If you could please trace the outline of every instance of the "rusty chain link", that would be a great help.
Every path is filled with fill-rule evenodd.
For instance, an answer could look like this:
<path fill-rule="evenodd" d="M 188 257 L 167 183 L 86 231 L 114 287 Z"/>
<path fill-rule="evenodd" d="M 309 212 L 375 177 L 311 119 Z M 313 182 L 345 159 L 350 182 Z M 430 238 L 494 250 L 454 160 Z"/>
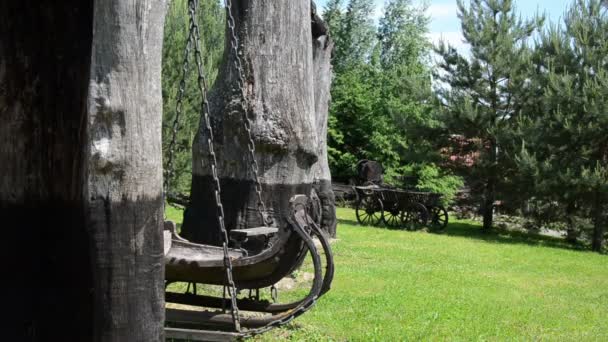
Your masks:
<path fill-rule="evenodd" d="M 251 168 L 254 178 L 255 189 L 258 202 L 257 207 L 258 212 L 261 217 L 263 224 L 268 226 L 272 224 L 272 220 L 268 213 L 262 197 L 262 186 L 259 177 L 259 169 L 257 161 L 255 157 L 255 145 L 251 130 L 251 121 L 248 115 L 249 109 L 249 102 L 246 89 L 244 72 L 241 54 L 239 47 L 239 43 L 236 31 L 236 25 L 233 10 L 232 0 L 224 0 L 228 15 L 228 27 L 231 35 L 230 40 L 231 53 L 234 57 L 233 63 L 237 73 L 237 87 L 241 97 L 241 107 L 243 126 L 247 134 L 249 155 Z"/>
<path fill-rule="evenodd" d="M 266 207 L 262 197 L 262 186 L 259 177 L 259 169 L 257 161 L 255 157 L 255 145 L 251 130 L 251 121 L 248 115 L 249 111 L 249 102 L 246 87 L 245 76 L 239 43 L 236 31 L 236 25 L 233 10 L 233 0 L 223 0 L 228 13 L 227 22 L 231 37 L 230 45 L 231 51 L 234 56 L 233 64 L 237 72 L 237 88 L 241 95 L 241 108 L 243 119 L 243 127 L 247 133 L 249 154 L 251 165 L 251 169 L 253 173 L 256 193 L 258 201 L 258 211 L 265 225 L 272 225 L 272 219 L 268 216 Z M 303 303 L 296 309 L 291 312 L 289 316 L 273 321 L 266 325 L 255 329 L 250 329 L 240 334 L 241 338 L 248 338 L 265 332 L 288 323 L 301 314 L 313 307 L 316 302 L 316 295 L 310 301 Z M 308 233 L 302 232 L 310 237 Z"/>
<path fill-rule="evenodd" d="M 198 75 L 197 82 L 202 99 L 201 104 L 201 114 L 207 134 L 208 160 L 213 180 L 215 202 L 217 206 L 217 216 L 224 257 L 223 258 L 224 268 L 226 272 L 226 283 L 231 299 L 231 312 L 236 331 L 240 333 L 240 317 L 237 302 L 236 286 L 233 277 L 233 272 L 232 261 L 229 256 L 228 245 L 229 241 L 224 218 L 225 217 L 221 198 L 221 189 L 220 182 L 217 171 L 217 161 L 214 149 L 214 141 L 213 130 L 211 126 L 209 105 L 207 97 L 207 81 L 204 74 L 202 57 L 200 49 L 200 31 L 197 23 L 196 13 L 198 4 L 198 0 L 188 0 L 188 8 L 190 19 L 190 25 L 192 32 L 192 36 L 194 43 L 194 52 Z M 200 144 L 202 154 L 204 154 L 203 147 L 203 138 L 201 135 Z M 205 165 L 201 157 L 201 168 L 204 169 Z"/>
<path fill-rule="evenodd" d="M 200 31 L 197 21 L 196 14 L 199 0 L 188 0 L 189 30 L 182 66 L 182 77 L 180 81 L 174 120 L 172 126 L 172 136 L 168 147 L 169 155 L 167 164 L 168 168 L 164 182 L 165 197 L 170 189 L 170 179 L 174 174 L 174 157 L 178 131 L 180 127 L 180 119 L 183 109 L 183 99 L 185 95 L 186 79 L 189 67 L 189 57 L 193 47 L 198 76 L 197 83 L 202 98 L 200 111 L 207 137 L 207 154 L 203 149 L 203 137 L 200 141 L 201 155 L 208 154 L 208 160 L 213 182 L 215 200 L 217 207 L 217 216 L 224 257 L 223 260 L 226 273 L 226 286 L 231 298 L 231 313 L 235 328 L 241 338 L 246 338 L 263 333 L 274 328 L 288 323 L 298 316 L 312 307 L 316 301 L 316 296 L 307 302 L 303 303 L 288 316 L 274 321 L 262 327 L 241 332 L 240 316 L 237 304 L 237 289 L 233 277 L 233 268 L 228 249 L 228 234 L 225 226 L 224 213 L 221 197 L 221 188 L 217 170 L 217 160 L 214 148 L 214 139 L 207 96 L 207 85 L 200 48 Z M 251 129 L 252 122 L 249 118 L 249 101 L 247 95 L 243 64 L 237 35 L 232 2 L 235 0 L 224 0 L 228 15 L 228 27 L 230 31 L 230 47 L 234 59 L 233 63 L 238 75 L 237 88 L 241 95 L 240 103 L 244 128 L 247 133 L 249 158 L 251 169 L 253 174 L 258 205 L 257 209 L 264 225 L 272 225 L 272 220 L 268 214 L 262 195 L 263 190 L 259 177 L 259 168 L 255 155 L 255 145 Z M 204 159 L 201 157 L 201 168 L 205 168 Z"/>
<path fill-rule="evenodd" d="M 248 330 L 240 334 L 240 337 L 245 338 L 250 338 L 256 335 L 264 333 L 270 330 L 281 326 L 290 323 L 294 319 L 310 309 L 315 305 L 318 298 L 316 295 L 307 301 L 303 302 L 296 308 L 291 311 L 289 316 L 283 317 L 273 321 L 264 326 L 257 328 Z M 314 222 L 306 220 L 309 226 L 305 227 L 311 230 L 310 234 L 307 230 L 301 232 L 307 235 L 307 238 L 312 240 L 312 235 L 316 235 L 320 239 L 322 238 L 320 228 Z M 314 229 L 311 229 L 311 226 L 314 226 Z M 310 252 L 312 253 L 312 249 Z"/>

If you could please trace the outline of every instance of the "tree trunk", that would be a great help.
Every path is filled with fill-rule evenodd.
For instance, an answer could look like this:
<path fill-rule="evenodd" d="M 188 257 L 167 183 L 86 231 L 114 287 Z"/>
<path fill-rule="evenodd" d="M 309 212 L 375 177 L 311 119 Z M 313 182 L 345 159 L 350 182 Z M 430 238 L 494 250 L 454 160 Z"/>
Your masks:
<path fill-rule="evenodd" d="M 603 245 L 604 236 L 605 230 L 603 197 L 599 191 L 594 194 L 595 200 L 594 198 L 593 217 L 594 227 L 592 239 L 592 250 L 597 252 L 601 252 Z"/>
<path fill-rule="evenodd" d="M 490 161 L 492 164 L 487 180 L 484 194 L 483 213 L 483 229 L 487 231 L 491 229 L 493 225 L 494 204 L 495 200 L 496 182 L 496 171 L 497 157 L 496 144 L 493 140 L 490 144 Z"/>
<path fill-rule="evenodd" d="M 245 85 L 249 106 L 247 111 L 252 123 L 252 136 L 256 146 L 255 157 L 258 163 L 260 179 L 263 189 L 263 199 L 276 225 L 283 226 L 289 198 L 296 193 L 310 194 L 314 177 L 312 167 L 319 158 L 319 142 L 315 112 L 313 61 L 310 0 L 295 0 L 285 1 L 265 0 L 247 1 L 234 1 L 233 9 L 243 62 Z M 209 98 L 218 168 L 227 229 L 261 226 L 263 222 L 257 210 L 257 202 L 250 159 L 247 146 L 248 138 L 242 122 L 241 95 L 236 89 L 238 75 L 234 67 L 234 57 L 230 52 L 230 30 L 226 35 L 226 52 L 223 65 Z M 193 154 L 193 178 L 191 190 L 191 202 L 185 213 L 182 234 L 188 239 L 203 243 L 216 244 L 220 242 L 211 174 L 207 156 L 206 135 L 202 124 L 194 143 Z"/>
<path fill-rule="evenodd" d="M 0 5 L 0 162 L 0 217 L 5 227 L 3 241 L 4 279 L 1 291 L 6 296 L 3 338 L 8 341 L 159 341 L 163 339 L 164 304 L 163 293 L 162 200 L 160 59 L 165 2 L 85 1 L 38 2 L 22 1 L 3 1 Z"/>
<path fill-rule="evenodd" d="M 493 213 L 495 197 L 495 186 L 494 181 L 491 177 L 487 182 L 484 195 L 483 212 L 483 230 L 490 230 L 493 225 Z"/>
<path fill-rule="evenodd" d="M 567 227 L 566 234 L 566 240 L 568 243 L 575 244 L 577 243 L 578 235 L 578 231 L 576 226 L 575 226 L 573 217 L 576 212 L 576 206 L 574 202 L 569 202 L 566 207 L 566 223 Z"/>
<path fill-rule="evenodd" d="M 321 202 L 321 226 L 331 237 L 335 238 L 337 223 L 335 201 L 335 196 L 332 189 L 331 172 L 329 168 L 327 145 L 327 138 L 329 107 L 331 96 L 330 92 L 332 79 L 331 56 L 333 50 L 334 44 L 330 36 L 326 23 L 321 19 L 316 10 L 315 4 L 311 2 L 312 12 L 313 58 L 314 93 L 316 122 L 316 129 L 318 134 L 319 140 L 318 162 L 313 166 L 313 172 L 315 179 L 315 188 Z"/>

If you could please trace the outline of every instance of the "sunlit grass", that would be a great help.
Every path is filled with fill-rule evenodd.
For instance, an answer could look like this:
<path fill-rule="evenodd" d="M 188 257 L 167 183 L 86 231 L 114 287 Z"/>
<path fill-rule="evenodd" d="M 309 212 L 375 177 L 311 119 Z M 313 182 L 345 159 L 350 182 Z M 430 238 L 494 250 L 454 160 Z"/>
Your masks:
<path fill-rule="evenodd" d="M 599 341 L 608 340 L 608 256 L 570 249 L 559 240 L 534 236 L 484 233 L 476 223 L 461 221 L 451 223 L 442 235 L 358 226 L 352 209 L 339 209 L 338 239 L 333 245 L 337 270 L 332 290 L 318 301 L 316 307 L 299 318 L 295 323 L 257 338 L 264 341 L 281 340 L 391 341 L 404 340 L 566 340 Z M 168 212 L 168 217 L 181 220 L 181 212 Z"/>

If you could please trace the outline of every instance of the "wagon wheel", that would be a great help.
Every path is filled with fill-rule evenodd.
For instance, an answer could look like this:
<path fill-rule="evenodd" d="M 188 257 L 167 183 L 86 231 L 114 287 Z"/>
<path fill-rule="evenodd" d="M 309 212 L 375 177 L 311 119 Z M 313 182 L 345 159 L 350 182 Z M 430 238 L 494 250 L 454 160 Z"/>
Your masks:
<path fill-rule="evenodd" d="M 401 212 L 397 204 L 392 204 L 394 205 L 389 206 L 389 208 L 385 208 L 383 209 L 382 218 L 386 226 L 393 228 L 397 228 L 402 227 L 401 216 Z"/>
<path fill-rule="evenodd" d="M 381 222 L 383 214 L 383 208 L 382 201 L 378 198 L 374 196 L 365 196 L 357 203 L 356 210 L 356 214 L 357 220 L 360 224 L 365 225 L 377 225 Z"/>
<path fill-rule="evenodd" d="M 441 206 L 435 206 L 430 208 L 429 212 L 430 218 L 430 228 L 437 231 L 440 231 L 446 228 L 449 218 L 447 210 Z"/>
<path fill-rule="evenodd" d="M 406 229 L 411 230 L 419 229 L 427 225 L 428 217 L 429 215 L 426 207 L 420 203 L 412 203 L 402 212 L 401 219 L 401 223 Z"/>

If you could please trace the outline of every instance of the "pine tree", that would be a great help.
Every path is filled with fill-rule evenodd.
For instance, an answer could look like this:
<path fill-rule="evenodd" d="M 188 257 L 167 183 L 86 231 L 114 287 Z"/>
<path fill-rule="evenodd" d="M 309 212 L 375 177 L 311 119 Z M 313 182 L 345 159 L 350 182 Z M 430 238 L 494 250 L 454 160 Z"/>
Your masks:
<path fill-rule="evenodd" d="M 534 61 L 537 72 L 532 79 L 537 90 L 537 101 L 530 101 L 529 116 L 523 123 L 524 149 L 520 157 L 520 164 L 525 172 L 535 179 L 535 190 L 548 199 L 558 201 L 569 210 L 565 213 L 568 220 L 576 213 L 590 217 L 594 224 L 592 246 L 597 252 L 601 250 L 606 221 L 605 213 L 608 189 L 608 103 L 608 41 L 608 15 L 600 0 L 578 0 L 566 13 L 563 27 L 553 26 L 541 34 Z"/>
<path fill-rule="evenodd" d="M 506 163 L 504 149 L 509 143 L 506 139 L 511 136 L 514 123 L 521 111 L 518 96 L 521 90 L 527 87 L 526 76 L 528 48 L 526 42 L 540 24 L 540 19 L 525 21 L 517 17 L 511 0 L 472 0 L 468 7 L 458 0 L 458 13 L 464 38 L 470 46 L 470 56 L 463 56 L 456 49 L 441 42 L 435 50 L 441 58 L 437 78 L 446 85 L 437 92 L 445 114 L 445 123 L 451 133 L 462 135 L 470 139 L 478 139 L 480 158 L 472 170 L 477 178 L 483 181 L 483 199 L 482 204 L 484 229 L 491 229 L 493 221 L 493 208 L 496 197 L 497 187 L 505 176 L 503 167 Z"/>

